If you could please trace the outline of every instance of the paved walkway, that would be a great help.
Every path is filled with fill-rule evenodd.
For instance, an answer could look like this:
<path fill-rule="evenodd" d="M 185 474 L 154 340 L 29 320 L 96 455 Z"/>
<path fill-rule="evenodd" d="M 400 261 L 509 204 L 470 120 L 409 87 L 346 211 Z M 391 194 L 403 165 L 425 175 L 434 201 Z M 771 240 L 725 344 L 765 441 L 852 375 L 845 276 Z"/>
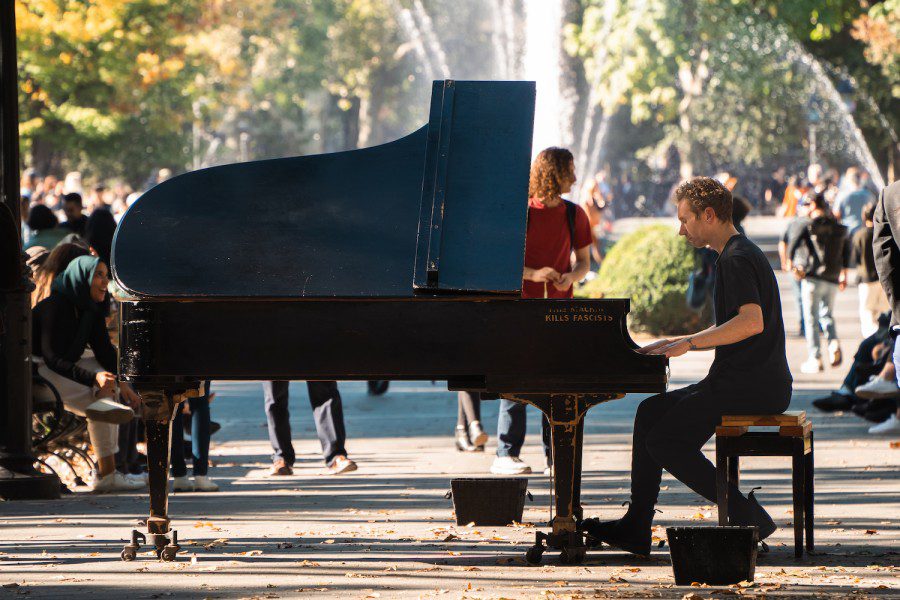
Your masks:
<path fill-rule="evenodd" d="M 549 515 L 549 478 L 536 474 L 528 479 L 535 501 L 527 503 L 523 527 L 456 527 L 451 519 L 452 502 L 443 498 L 452 477 L 485 474 L 493 457 L 497 402 L 485 402 L 483 419 L 492 438 L 485 455 L 453 452 L 451 436 L 456 416 L 455 395 L 430 382 L 394 383 L 386 397 L 368 398 L 363 383 L 342 383 L 350 451 L 361 470 L 341 478 L 324 475 L 304 385 L 295 383 L 292 420 L 299 457 L 295 476 L 275 481 L 264 476 L 269 452 L 259 383 L 216 383 L 212 417 L 223 425 L 211 449 L 216 465 L 211 474 L 223 487 L 219 494 L 179 494 L 171 497 L 171 513 L 187 553 L 179 563 L 160 563 L 146 556 L 133 563 L 121 563 L 118 554 L 130 530 L 147 514 L 147 494 L 96 496 L 80 493 L 54 502 L 0 502 L 0 600 L 26 594 L 30 598 L 281 598 L 309 596 L 343 598 L 601 598 L 606 597 L 663 598 L 744 596 L 837 597 L 900 597 L 897 590 L 900 559 L 900 449 L 866 434 L 866 424 L 852 416 L 811 414 L 816 433 L 817 555 L 793 559 L 788 459 L 745 459 L 744 485 L 764 487 L 758 495 L 782 528 L 772 537 L 772 553 L 760 556 L 755 583 L 746 588 L 675 588 L 666 549 L 645 560 L 614 552 L 593 552 L 583 566 L 560 566 L 548 552 L 542 567 L 527 567 L 522 558 L 534 535 L 533 523 L 545 523 Z M 587 513 L 611 519 L 622 513 L 621 503 L 627 499 L 631 421 L 641 396 L 636 395 L 592 409 L 586 424 L 584 505 Z M 666 475 L 657 522 L 662 536 L 666 525 L 715 523 L 715 509 Z M 842 367 L 817 376 L 797 375 L 792 409 L 810 409 L 810 399 L 837 384 L 845 373 Z M 847 353 L 859 342 L 855 288 L 838 295 L 838 327 Z M 678 387 L 701 378 L 712 354 L 694 353 L 672 362 L 671 387 Z M 534 467 L 542 466 L 537 417 L 529 413 L 529 439 L 522 457 Z M 804 357 L 803 341 L 789 334 L 788 355 L 795 370 Z M 748 228 L 764 244 L 771 244 L 775 225 L 761 222 Z M 792 332 L 797 312 L 786 295 L 785 321 Z"/>

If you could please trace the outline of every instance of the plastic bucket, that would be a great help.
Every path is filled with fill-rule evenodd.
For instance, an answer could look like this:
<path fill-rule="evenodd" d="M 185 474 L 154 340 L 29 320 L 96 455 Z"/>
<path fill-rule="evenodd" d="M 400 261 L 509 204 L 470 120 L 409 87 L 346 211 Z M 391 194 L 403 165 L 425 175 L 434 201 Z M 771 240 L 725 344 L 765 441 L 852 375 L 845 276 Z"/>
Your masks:
<path fill-rule="evenodd" d="M 757 527 L 745 527 L 728 526 L 724 527 L 674 527 L 666 528 L 675 580 L 677 585 L 690 585 L 695 582 L 713 585 L 729 585 L 744 581 L 753 581 L 757 556 L 759 533 Z"/>
<path fill-rule="evenodd" d="M 512 477 L 514 478 L 457 478 L 451 480 L 451 490 L 447 495 L 453 499 L 457 525 L 466 525 L 473 522 L 480 526 L 503 526 L 516 522 L 521 522 L 526 494 L 531 497 L 527 490 L 527 478 Z"/>

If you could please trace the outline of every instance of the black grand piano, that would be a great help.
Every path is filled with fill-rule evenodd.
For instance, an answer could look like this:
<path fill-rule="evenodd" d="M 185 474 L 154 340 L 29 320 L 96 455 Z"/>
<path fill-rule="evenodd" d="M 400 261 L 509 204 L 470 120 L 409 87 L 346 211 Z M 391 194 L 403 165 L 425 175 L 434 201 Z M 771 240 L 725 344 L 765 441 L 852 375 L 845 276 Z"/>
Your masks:
<path fill-rule="evenodd" d="M 120 374 L 141 392 L 148 445 L 150 507 L 147 531 L 160 559 L 173 561 L 179 548 L 166 508 L 171 421 L 178 402 L 197 392 L 201 380 L 447 380 L 450 389 L 489 392 L 534 405 L 550 418 L 555 469 L 555 513 L 550 534 L 539 533 L 528 559 L 537 561 L 546 547 L 559 549 L 564 563 L 582 561 L 586 548 L 575 522 L 581 516 L 580 493 L 583 416 L 590 407 L 630 392 L 660 392 L 666 385 L 665 358 L 638 354 L 625 326 L 629 300 L 538 300 L 521 298 L 535 87 L 533 82 L 445 81 L 434 82 L 428 125 L 402 139 L 369 149 L 221 166 L 184 174 L 158 185 L 142 196 L 123 217 L 113 245 L 112 264 L 115 280 L 127 295 L 120 313 Z M 135 530 L 121 557 L 131 561 L 145 536 Z"/>

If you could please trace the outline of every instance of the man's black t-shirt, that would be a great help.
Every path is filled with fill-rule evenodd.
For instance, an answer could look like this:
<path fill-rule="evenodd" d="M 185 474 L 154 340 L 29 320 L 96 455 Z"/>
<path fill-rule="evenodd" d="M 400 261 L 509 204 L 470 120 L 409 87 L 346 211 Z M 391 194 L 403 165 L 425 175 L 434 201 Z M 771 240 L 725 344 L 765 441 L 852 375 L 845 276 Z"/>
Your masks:
<path fill-rule="evenodd" d="M 748 393 L 777 394 L 790 393 L 792 379 L 785 354 L 785 336 L 779 291 L 773 270 L 763 252 L 743 235 L 738 234 L 729 239 L 717 261 L 717 272 L 714 290 L 715 323 L 718 327 L 736 316 L 741 305 L 756 304 L 761 307 L 764 325 L 762 332 L 740 342 L 717 347 L 709 378 L 722 387 Z"/>

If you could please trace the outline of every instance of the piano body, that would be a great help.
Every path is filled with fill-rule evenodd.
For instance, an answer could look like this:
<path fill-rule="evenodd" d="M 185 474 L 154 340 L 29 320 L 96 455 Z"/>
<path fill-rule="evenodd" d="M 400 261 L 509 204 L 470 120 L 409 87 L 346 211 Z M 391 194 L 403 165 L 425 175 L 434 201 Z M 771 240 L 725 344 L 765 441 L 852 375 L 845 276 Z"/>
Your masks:
<path fill-rule="evenodd" d="M 197 392 L 201 380 L 447 380 L 450 389 L 495 393 L 536 406 L 550 418 L 555 466 L 555 514 L 550 535 L 540 533 L 530 557 L 539 559 L 545 546 L 561 549 L 564 562 L 580 562 L 586 547 L 574 524 L 579 517 L 583 416 L 590 406 L 633 392 L 660 392 L 666 387 L 665 358 L 638 354 L 625 326 L 629 300 L 521 300 L 535 88 L 533 82 L 477 82 L 435 81 L 428 124 L 411 135 L 385 145 L 354 151 L 219 166 L 181 175 L 156 186 L 141 197 L 123 217 L 114 240 L 112 264 L 115 279 L 127 295 L 120 312 L 120 374 L 141 392 L 148 445 L 150 508 L 147 530 L 161 560 L 173 560 L 179 547 L 166 508 L 171 423 L 177 403 Z M 145 535 L 135 530 L 121 557 L 131 560 Z"/>

